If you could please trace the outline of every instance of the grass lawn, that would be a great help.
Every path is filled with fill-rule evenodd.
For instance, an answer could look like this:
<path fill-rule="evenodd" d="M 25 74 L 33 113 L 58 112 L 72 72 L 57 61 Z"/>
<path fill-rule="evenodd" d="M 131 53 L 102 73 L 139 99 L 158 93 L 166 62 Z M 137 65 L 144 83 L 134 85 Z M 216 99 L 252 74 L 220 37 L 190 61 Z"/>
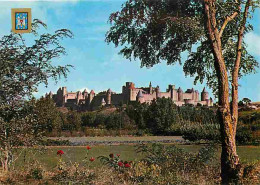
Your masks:
<path fill-rule="evenodd" d="M 86 147 L 78 146 L 58 147 L 49 147 L 45 150 L 35 149 L 20 149 L 16 152 L 20 154 L 20 156 L 14 164 L 16 167 L 23 168 L 24 164 L 34 161 L 38 161 L 42 166 L 48 169 L 51 169 L 55 167 L 59 159 L 59 158 L 56 154 L 58 150 L 63 150 L 64 154 L 62 157 L 65 162 L 69 163 L 73 163 L 77 162 L 83 165 L 83 160 L 87 153 Z M 88 161 L 88 165 L 91 167 L 97 166 L 101 166 L 101 164 L 97 157 L 102 155 L 107 156 L 111 153 L 115 154 L 120 154 L 120 158 L 123 160 L 132 161 L 137 161 L 143 157 L 141 153 L 136 153 L 134 145 L 97 145 L 92 147 L 88 154 L 88 159 L 91 157 L 95 157 L 96 160 L 93 163 Z M 238 146 L 237 150 L 239 155 L 242 162 L 253 162 L 260 159 L 260 146 Z M 197 152 L 203 146 L 199 145 L 176 145 L 179 147 L 184 149 L 189 152 Z M 220 157 L 220 148 L 218 151 Z"/>

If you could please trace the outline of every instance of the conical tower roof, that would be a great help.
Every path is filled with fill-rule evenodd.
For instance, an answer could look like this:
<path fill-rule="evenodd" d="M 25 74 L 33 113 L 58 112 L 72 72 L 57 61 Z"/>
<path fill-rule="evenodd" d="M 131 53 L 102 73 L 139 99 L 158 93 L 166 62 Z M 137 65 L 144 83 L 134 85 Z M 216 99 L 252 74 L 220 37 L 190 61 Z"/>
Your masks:
<path fill-rule="evenodd" d="M 133 83 L 131 83 L 129 87 L 129 89 L 135 89 L 135 87 Z"/>
<path fill-rule="evenodd" d="M 101 102 L 103 103 L 106 103 L 103 97 Z"/>
<path fill-rule="evenodd" d="M 206 88 L 204 87 L 202 92 L 205 93 L 207 93 Z"/>
<path fill-rule="evenodd" d="M 94 90 L 91 90 L 90 94 L 95 94 Z"/>
<path fill-rule="evenodd" d="M 111 93 L 112 92 L 110 88 L 106 91 L 109 93 Z"/>
<path fill-rule="evenodd" d="M 139 98 L 143 97 L 142 91 L 140 89 L 137 95 L 137 98 Z"/>

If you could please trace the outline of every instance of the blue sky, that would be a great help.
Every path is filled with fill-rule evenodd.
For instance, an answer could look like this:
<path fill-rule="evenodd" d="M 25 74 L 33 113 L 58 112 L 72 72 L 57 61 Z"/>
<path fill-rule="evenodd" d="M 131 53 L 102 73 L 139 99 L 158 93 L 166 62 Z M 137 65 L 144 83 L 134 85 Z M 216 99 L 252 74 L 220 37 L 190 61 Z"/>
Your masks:
<path fill-rule="evenodd" d="M 0 20 L 1 24 L 0 37 L 9 33 L 11 29 L 11 8 L 32 8 L 32 18 L 40 19 L 48 25 L 47 32 L 53 32 L 58 29 L 65 28 L 70 29 L 75 35 L 74 39 L 66 39 L 62 41 L 68 54 L 54 61 L 59 65 L 72 64 L 74 67 L 69 74 L 67 80 L 61 79 L 56 85 L 52 80 L 46 89 L 42 84 L 35 96 L 39 97 L 50 91 L 56 92 L 59 87 L 66 86 L 69 91 L 73 91 L 81 90 L 85 88 L 97 92 L 105 90 L 109 88 L 116 92 L 121 92 L 122 85 L 127 81 L 132 81 L 138 86 L 147 86 L 151 80 L 153 86 L 159 85 L 164 92 L 169 84 L 174 84 L 178 87 L 180 86 L 185 89 L 193 87 L 201 91 L 205 84 L 201 84 L 193 85 L 193 78 L 185 76 L 180 65 L 168 66 L 164 63 L 159 64 L 150 69 L 144 68 L 140 68 L 140 61 L 134 61 L 131 62 L 118 55 L 119 48 L 115 48 L 113 44 L 108 45 L 104 41 L 106 32 L 109 28 L 108 18 L 111 12 L 118 11 L 124 1 L 120 0 L 97 0 L 79 1 L 76 0 L 72 1 L 0 1 Z M 239 94 L 240 98 L 247 97 L 255 101 L 260 101 L 260 71 L 258 68 L 258 73 L 249 75 L 240 80 L 240 85 Z M 260 12 L 258 9 L 255 14 L 252 22 L 254 26 L 254 32 L 249 33 L 245 38 L 250 51 L 259 61 L 260 57 Z M 184 53 L 183 58 L 186 58 Z"/>

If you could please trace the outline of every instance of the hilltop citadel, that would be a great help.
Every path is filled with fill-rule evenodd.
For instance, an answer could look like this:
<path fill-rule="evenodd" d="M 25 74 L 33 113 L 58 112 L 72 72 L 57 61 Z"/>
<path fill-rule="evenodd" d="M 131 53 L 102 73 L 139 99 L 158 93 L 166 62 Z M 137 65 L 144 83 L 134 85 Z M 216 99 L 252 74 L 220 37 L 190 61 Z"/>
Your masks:
<path fill-rule="evenodd" d="M 68 92 L 66 87 L 59 88 L 56 94 L 54 94 L 51 92 L 44 96 L 50 96 L 55 102 L 58 107 L 69 107 L 75 110 L 94 110 L 102 106 L 118 105 L 122 104 L 126 104 L 130 102 L 151 103 L 155 99 L 164 97 L 169 98 L 178 106 L 188 105 L 188 104 L 196 106 L 199 105 L 209 106 L 213 106 L 213 102 L 205 88 L 203 90 L 200 95 L 199 90 L 188 89 L 184 92 L 181 88 L 175 89 L 175 85 L 168 85 L 166 92 L 161 92 L 159 86 L 153 88 L 150 81 L 149 87 L 135 87 L 135 84 L 132 82 L 126 82 L 125 86 L 122 86 L 122 93 L 116 93 L 109 89 L 105 92 L 102 92 L 96 95 L 92 89 L 89 93 L 86 89 L 82 92 Z"/>

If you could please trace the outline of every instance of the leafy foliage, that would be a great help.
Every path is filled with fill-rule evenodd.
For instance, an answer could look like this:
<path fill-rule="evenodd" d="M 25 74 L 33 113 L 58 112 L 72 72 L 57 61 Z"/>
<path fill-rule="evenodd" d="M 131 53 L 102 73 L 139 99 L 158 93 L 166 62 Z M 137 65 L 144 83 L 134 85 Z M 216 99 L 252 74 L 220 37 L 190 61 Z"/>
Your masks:
<path fill-rule="evenodd" d="M 13 33 L 2 37 L 0 40 L 0 108 L 0 139 L 0 149 L 6 155 L 1 157 L 2 165 L 6 171 L 8 168 L 9 159 L 8 155 L 13 147 L 19 145 L 33 145 L 37 138 L 42 133 L 34 110 L 35 106 L 35 101 L 27 101 L 32 98 L 32 93 L 37 91 L 37 88 L 40 83 L 48 84 L 48 79 L 52 78 L 56 81 L 62 76 L 66 76 L 69 66 L 57 66 L 53 65 L 53 59 L 65 54 L 65 48 L 60 43 L 61 39 L 68 37 L 72 38 L 72 34 L 69 30 L 63 29 L 58 30 L 53 34 L 45 33 L 39 36 L 37 33 L 38 25 L 47 26 L 39 20 L 35 19 L 32 24 L 32 34 L 34 34 L 34 42 L 30 47 L 26 42 L 22 35 Z"/>
<path fill-rule="evenodd" d="M 217 177 L 219 173 L 218 168 L 215 162 L 216 156 L 217 147 L 215 145 L 211 145 L 204 147 L 202 147 L 198 153 L 190 153 L 173 145 L 169 145 L 153 144 L 151 145 L 141 145 L 137 146 L 137 152 L 142 152 L 145 157 L 142 160 L 147 168 L 154 169 L 142 174 L 146 176 L 142 176 L 140 175 L 134 178 L 140 182 L 144 182 L 148 179 L 154 182 L 162 182 L 158 184 L 166 184 L 170 183 L 175 184 L 193 184 L 193 175 L 199 175 L 196 177 L 205 177 L 216 183 L 219 179 Z M 158 172 L 154 174 L 154 170 L 158 170 Z M 178 176 L 181 175 L 181 178 Z"/>
<path fill-rule="evenodd" d="M 53 129 L 61 127 L 60 126 L 60 120 L 59 113 L 55 104 L 53 100 L 49 97 L 43 98 L 43 97 L 36 101 L 36 105 L 34 110 L 37 116 L 38 120 L 38 124 L 41 125 L 43 131 L 51 132 Z"/>
<path fill-rule="evenodd" d="M 113 43 L 117 46 L 123 46 L 120 52 L 126 59 L 137 58 L 141 60 L 141 66 L 151 67 L 165 60 L 169 64 L 173 64 L 178 61 L 181 64 L 181 53 L 185 51 L 189 52 L 188 58 L 184 63 L 183 69 L 186 75 L 190 75 L 195 77 L 194 83 L 206 81 L 215 93 L 217 90 L 217 78 L 214 63 L 214 58 L 211 45 L 207 37 L 208 33 L 204 26 L 205 20 L 202 0 L 159 0 L 155 1 L 143 0 L 130 0 L 123 4 L 121 10 L 111 14 L 109 20 L 111 24 L 111 28 L 106 35 L 106 42 Z M 236 58 L 237 36 L 237 31 L 241 23 L 243 14 L 239 9 L 238 4 L 232 1 L 217 1 L 216 6 L 216 18 L 219 22 L 218 26 L 222 25 L 231 12 L 238 11 L 239 15 L 227 25 L 221 39 L 223 50 L 223 55 L 228 71 L 232 71 Z M 252 55 L 250 55 L 246 49 L 246 45 L 243 41 L 243 47 L 242 58 L 239 73 L 239 77 L 256 71 L 258 64 Z M 245 34 L 252 30 L 252 26 L 247 22 Z M 259 1 L 254 1 L 255 6 Z M 251 19 L 254 9 L 250 14 Z M 239 2 L 243 4 L 244 0 Z"/>

